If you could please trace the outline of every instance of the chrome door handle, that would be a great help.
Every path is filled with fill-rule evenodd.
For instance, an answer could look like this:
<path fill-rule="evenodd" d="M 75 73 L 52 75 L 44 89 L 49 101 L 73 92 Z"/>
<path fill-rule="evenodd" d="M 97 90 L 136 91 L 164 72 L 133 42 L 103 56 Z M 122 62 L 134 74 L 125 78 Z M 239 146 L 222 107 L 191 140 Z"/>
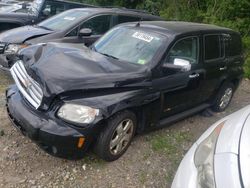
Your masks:
<path fill-rule="evenodd" d="M 227 69 L 227 67 L 225 65 L 224 67 L 220 67 L 220 69 L 218 70 L 222 71 Z"/>
<path fill-rule="evenodd" d="M 200 74 L 198 73 L 193 74 L 189 75 L 189 78 L 196 78 L 200 76 Z"/>

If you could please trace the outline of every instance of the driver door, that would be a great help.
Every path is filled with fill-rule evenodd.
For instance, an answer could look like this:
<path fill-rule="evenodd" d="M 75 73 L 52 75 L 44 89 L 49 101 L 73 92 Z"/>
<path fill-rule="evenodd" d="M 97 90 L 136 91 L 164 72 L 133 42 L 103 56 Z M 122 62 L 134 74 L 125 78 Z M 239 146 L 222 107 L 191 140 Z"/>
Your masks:
<path fill-rule="evenodd" d="M 175 61 L 179 59 L 187 61 L 191 64 L 191 70 L 186 71 L 182 71 L 174 69 L 162 68 L 161 73 L 161 77 L 156 82 L 158 86 L 161 91 L 163 100 L 162 101 L 162 116 L 163 118 L 182 112 L 195 106 L 199 104 L 199 100 L 197 97 L 199 93 L 200 85 L 204 76 L 204 71 L 200 63 L 199 56 L 200 51 L 199 48 L 200 38 L 197 36 L 191 36 L 180 39 L 174 44 L 165 58 L 163 62 L 163 67 L 170 67 L 168 66 L 164 66 L 164 64 L 174 64 Z"/>

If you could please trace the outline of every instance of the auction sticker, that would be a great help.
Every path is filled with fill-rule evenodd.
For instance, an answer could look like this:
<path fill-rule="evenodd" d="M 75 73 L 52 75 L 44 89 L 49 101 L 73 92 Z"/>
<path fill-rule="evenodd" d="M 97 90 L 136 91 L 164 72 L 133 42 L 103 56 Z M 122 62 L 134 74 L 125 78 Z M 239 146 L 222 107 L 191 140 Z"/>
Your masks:
<path fill-rule="evenodd" d="M 145 41 L 150 43 L 150 42 L 155 38 L 147 34 L 140 32 L 135 32 L 132 36 L 132 37 Z"/>
<path fill-rule="evenodd" d="M 68 20 L 72 21 L 76 19 L 75 17 L 64 17 L 64 20 Z"/>

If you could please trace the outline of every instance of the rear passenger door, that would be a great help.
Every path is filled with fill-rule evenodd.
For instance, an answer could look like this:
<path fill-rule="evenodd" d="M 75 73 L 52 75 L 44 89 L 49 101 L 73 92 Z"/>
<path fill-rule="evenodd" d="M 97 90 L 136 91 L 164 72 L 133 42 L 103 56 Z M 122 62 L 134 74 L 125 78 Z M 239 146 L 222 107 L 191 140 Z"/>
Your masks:
<path fill-rule="evenodd" d="M 226 77 L 227 71 L 227 60 L 225 56 L 225 46 L 224 39 L 222 34 L 205 34 L 203 37 L 203 62 L 206 73 L 205 83 L 203 86 L 200 94 L 204 101 L 208 100 L 214 94 L 215 94 L 216 89 L 218 89 L 222 80 Z"/>
<path fill-rule="evenodd" d="M 65 35 L 64 39 L 62 39 L 62 42 L 81 43 L 83 43 L 87 46 L 89 46 L 92 44 L 98 39 L 112 27 L 112 15 L 99 15 L 88 19 L 88 20 L 85 21 L 77 27 L 73 29 Z M 92 30 L 92 35 L 90 36 L 84 37 L 80 37 L 79 35 L 79 31 L 84 28 L 88 28 Z"/>
<path fill-rule="evenodd" d="M 228 74 L 229 75 L 234 79 L 242 76 L 243 72 L 243 70 L 242 66 L 244 62 L 244 59 L 242 49 L 242 44 L 241 40 L 240 35 L 236 34 L 237 33 L 233 33 L 231 34 L 226 34 L 224 35 L 225 45 L 225 51 L 227 60 Z"/>

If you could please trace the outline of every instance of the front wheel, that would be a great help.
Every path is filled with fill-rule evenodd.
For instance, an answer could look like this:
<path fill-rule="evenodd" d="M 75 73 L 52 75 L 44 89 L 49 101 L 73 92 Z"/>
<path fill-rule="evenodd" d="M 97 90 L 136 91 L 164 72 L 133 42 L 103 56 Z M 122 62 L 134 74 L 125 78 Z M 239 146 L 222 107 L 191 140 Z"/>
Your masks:
<path fill-rule="evenodd" d="M 213 106 L 212 105 L 212 110 L 216 112 L 221 112 L 225 110 L 227 108 L 231 101 L 234 93 L 234 85 L 231 83 L 227 83 L 223 85 L 219 91 L 215 100 L 215 102 Z"/>
<path fill-rule="evenodd" d="M 99 157 L 100 156 L 103 159 L 107 161 L 113 161 L 117 159 L 125 153 L 131 142 L 135 132 L 136 126 L 136 117 L 133 112 L 127 111 L 123 111 L 125 112 L 120 112 L 115 115 L 108 120 L 108 124 L 106 128 L 102 131 L 97 140 L 97 142 L 95 146 L 95 151 Z"/>

